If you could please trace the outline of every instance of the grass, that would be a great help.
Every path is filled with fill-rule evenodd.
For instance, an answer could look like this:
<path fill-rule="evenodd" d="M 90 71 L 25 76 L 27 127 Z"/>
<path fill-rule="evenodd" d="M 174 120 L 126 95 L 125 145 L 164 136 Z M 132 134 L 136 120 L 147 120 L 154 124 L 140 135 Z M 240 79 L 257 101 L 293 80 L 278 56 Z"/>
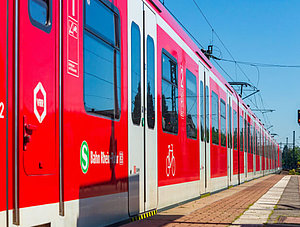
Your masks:
<path fill-rule="evenodd" d="M 242 216 L 248 209 L 249 211 L 249 208 L 255 203 L 250 203 L 252 204 L 249 204 L 247 208 L 238 216 L 236 217 L 232 223 Z"/>
<path fill-rule="evenodd" d="M 202 194 L 200 197 L 200 198 L 204 198 L 207 197 L 211 195 L 211 193 L 204 193 L 206 194 Z"/>

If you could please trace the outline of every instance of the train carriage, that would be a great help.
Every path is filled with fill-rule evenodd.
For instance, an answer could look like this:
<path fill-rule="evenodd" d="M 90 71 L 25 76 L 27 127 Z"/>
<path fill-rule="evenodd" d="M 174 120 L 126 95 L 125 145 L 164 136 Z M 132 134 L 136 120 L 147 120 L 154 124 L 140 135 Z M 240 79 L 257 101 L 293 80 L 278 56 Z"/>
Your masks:
<path fill-rule="evenodd" d="M 96 226 L 113 224 L 141 214 L 170 206 L 212 192 L 224 189 L 281 169 L 281 155 L 279 147 L 241 98 L 178 24 L 158 0 L 9 0 L 0 2 L 0 116 L 0 226 Z"/>

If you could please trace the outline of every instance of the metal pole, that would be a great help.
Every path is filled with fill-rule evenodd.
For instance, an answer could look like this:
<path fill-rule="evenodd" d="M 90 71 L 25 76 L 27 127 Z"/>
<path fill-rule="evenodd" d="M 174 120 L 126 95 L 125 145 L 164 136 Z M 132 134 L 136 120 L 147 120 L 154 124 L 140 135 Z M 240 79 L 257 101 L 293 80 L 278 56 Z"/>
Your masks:
<path fill-rule="evenodd" d="M 15 57 L 14 67 L 15 73 L 14 71 L 15 82 L 14 86 L 15 92 L 15 104 L 14 102 L 15 108 L 15 116 L 14 123 L 15 121 L 14 132 L 14 169 L 15 173 L 14 174 L 14 199 L 13 220 L 13 224 L 18 225 L 20 224 L 19 217 L 19 203 L 18 186 L 19 188 L 18 173 L 19 169 L 18 168 L 19 140 L 19 134 L 18 136 L 19 130 L 19 111 L 18 107 L 19 103 L 18 97 L 19 99 L 19 90 L 18 92 L 19 86 L 19 66 L 18 68 L 19 61 L 18 63 L 19 57 L 18 59 L 19 53 L 19 1 L 15 0 L 15 31 L 14 29 L 15 35 L 15 41 L 14 45 L 15 49 L 15 53 L 14 59 Z"/>
<path fill-rule="evenodd" d="M 296 168 L 296 163 L 295 148 L 295 131 L 293 131 L 293 168 Z"/>
<path fill-rule="evenodd" d="M 64 216 L 64 208 L 63 187 L 63 160 L 62 162 L 63 154 L 62 146 L 63 141 L 62 128 L 62 115 L 63 107 L 62 88 L 63 90 L 62 79 L 63 75 L 62 68 L 62 53 L 63 49 L 62 48 L 62 44 L 63 20 L 62 14 L 63 6 L 63 1 L 59 0 L 59 214 L 60 216 Z"/>

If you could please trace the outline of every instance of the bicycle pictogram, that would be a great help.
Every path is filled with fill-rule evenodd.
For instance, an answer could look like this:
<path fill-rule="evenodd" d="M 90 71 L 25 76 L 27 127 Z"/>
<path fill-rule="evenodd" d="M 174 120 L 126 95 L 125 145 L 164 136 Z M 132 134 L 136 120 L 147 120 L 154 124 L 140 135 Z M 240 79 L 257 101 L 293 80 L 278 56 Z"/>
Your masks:
<path fill-rule="evenodd" d="M 172 172 L 172 176 L 175 176 L 176 168 L 176 164 L 173 148 L 173 144 L 169 144 L 171 145 L 168 145 L 168 150 L 169 148 L 168 154 L 166 158 L 166 175 L 169 177 Z"/>

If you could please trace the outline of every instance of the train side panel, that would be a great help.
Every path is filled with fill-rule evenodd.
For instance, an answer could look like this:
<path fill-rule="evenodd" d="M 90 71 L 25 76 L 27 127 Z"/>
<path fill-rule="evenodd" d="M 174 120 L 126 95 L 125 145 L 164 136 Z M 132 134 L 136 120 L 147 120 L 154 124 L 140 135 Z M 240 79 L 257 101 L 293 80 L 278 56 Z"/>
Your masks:
<path fill-rule="evenodd" d="M 6 163 L 7 153 L 7 143 L 8 139 L 7 130 L 8 125 L 7 124 L 8 117 L 7 112 L 8 105 L 7 88 L 7 63 L 8 59 L 7 52 L 8 45 L 7 40 L 7 1 L 0 2 L 0 31 L 2 31 L 0 35 L 0 153 L 1 151 L 0 158 L 0 165 L 1 167 L 0 176 L 0 225 L 2 226 L 6 225 L 6 199 L 7 201 L 6 192 L 6 179 L 7 167 Z"/>
<path fill-rule="evenodd" d="M 89 225 L 94 227 L 98 223 L 109 224 L 128 217 L 128 159 L 127 80 L 127 1 L 114 1 L 114 5 L 108 1 L 90 0 L 92 1 L 74 1 L 79 6 L 74 8 L 73 1 L 64 1 L 63 56 L 63 159 L 64 198 L 67 219 L 77 222 L 77 226 Z"/>
<path fill-rule="evenodd" d="M 198 81 L 198 65 L 185 53 L 186 47 L 180 47 L 174 39 L 178 40 L 178 36 L 171 31 L 167 24 L 159 22 L 157 29 L 157 37 L 158 41 L 157 50 L 158 74 L 158 118 L 157 122 L 158 132 L 158 169 L 159 207 L 166 206 L 199 195 L 200 180 L 200 170 L 199 135 L 198 117 L 193 116 L 194 120 L 192 118 L 186 119 L 186 74 L 188 69 L 192 79 Z M 193 120 L 193 127 L 197 125 L 197 131 L 188 129 L 187 125 L 187 121 L 191 122 Z M 187 138 L 187 129 L 195 132 L 193 139 Z M 198 94 L 198 87 L 196 82 L 194 89 Z M 189 193 L 184 189 L 188 187 L 190 188 Z M 197 98 L 195 105 L 198 106 Z M 170 71 L 170 65 L 173 72 Z M 165 30 L 169 30 L 168 34 Z"/>

